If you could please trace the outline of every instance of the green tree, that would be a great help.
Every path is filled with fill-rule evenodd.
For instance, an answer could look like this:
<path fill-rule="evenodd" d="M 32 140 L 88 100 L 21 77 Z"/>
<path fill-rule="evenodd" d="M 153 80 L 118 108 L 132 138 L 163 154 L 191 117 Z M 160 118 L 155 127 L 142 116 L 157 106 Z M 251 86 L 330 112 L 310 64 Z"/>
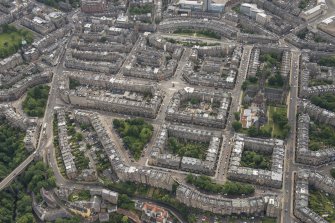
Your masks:
<path fill-rule="evenodd" d="M 269 78 L 268 82 L 270 86 L 275 87 L 282 87 L 284 85 L 284 81 L 282 77 L 278 72 L 277 74 L 276 74 L 273 76 Z"/>
<path fill-rule="evenodd" d="M 27 213 L 17 219 L 16 223 L 36 223 L 36 221 L 32 213 Z"/>
<path fill-rule="evenodd" d="M 45 108 L 46 106 L 50 87 L 46 85 L 40 85 L 28 90 L 26 99 L 24 100 L 22 104 L 24 112 L 29 116 L 38 117 L 43 117 Z"/>
<path fill-rule="evenodd" d="M 199 104 L 200 102 L 200 100 L 196 98 L 191 98 L 190 103 L 193 105 Z"/>
<path fill-rule="evenodd" d="M 243 82 L 241 87 L 243 91 L 245 91 L 250 83 L 247 79 L 246 81 Z"/>
<path fill-rule="evenodd" d="M 252 137 L 254 137 L 258 136 L 258 130 L 255 126 L 251 126 L 248 130 L 248 135 Z"/>
<path fill-rule="evenodd" d="M 240 119 L 240 112 L 234 112 L 234 116 L 236 121 L 239 121 Z"/>
<path fill-rule="evenodd" d="M 335 178 L 335 168 L 332 168 L 330 171 L 332 177 Z"/>
<path fill-rule="evenodd" d="M 121 223 L 128 223 L 128 217 L 127 216 L 123 216 L 121 221 L 123 222 Z"/>
<path fill-rule="evenodd" d="M 242 128 L 242 124 L 238 121 L 234 121 L 232 124 L 233 127 L 236 132 L 237 132 Z"/>

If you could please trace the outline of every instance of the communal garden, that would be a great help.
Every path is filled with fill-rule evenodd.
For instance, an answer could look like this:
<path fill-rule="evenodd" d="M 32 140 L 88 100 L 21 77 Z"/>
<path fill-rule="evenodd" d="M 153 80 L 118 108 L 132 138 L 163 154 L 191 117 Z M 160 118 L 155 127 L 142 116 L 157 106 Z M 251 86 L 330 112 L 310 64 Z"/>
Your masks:
<path fill-rule="evenodd" d="M 174 137 L 168 137 L 167 149 L 173 153 L 171 154 L 177 155 L 181 157 L 185 156 L 189 157 L 196 158 L 203 160 L 206 158 L 206 154 L 209 144 L 210 143 L 198 142 L 192 141 L 180 138 Z"/>
<path fill-rule="evenodd" d="M 113 122 L 113 126 L 116 130 L 119 135 L 122 139 L 125 146 L 131 153 L 136 160 L 138 160 L 141 156 L 141 154 L 145 146 L 150 140 L 152 136 L 153 132 L 153 126 L 149 123 L 148 123 L 141 118 L 136 118 L 132 119 L 128 119 L 126 120 L 120 119 L 114 119 Z"/>
<path fill-rule="evenodd" d="M 326 148 L 331 147 L 335 147 L 335 128 L 329 125 L 316 122 L 311 122 L 309 128 L 309 149 L 313 151 L 315 151 Z"/>
<path fill-rule="evenodd" d="M 0 58 L 5 58 L 15 53 L 21 48 L 24 43 L 29 44 L 33 43 L 33 34 L 29 31 L 25 29 L 18 29 L 14 26 L 10 25 L 5 25 L 1 26 L 2 30 L 2 33 L 0 33 Z"/>
<path fill-rule="evenodd" d="M 309 193 L 309 208 L 310 208 L 319 215 L 321 216 L 327 221 L 331 223 L 335 223 L 335 198 L 334 196 L 319 190 L 313 189 L 315 188 L 310 188 Z"/>
<path fill-rule="evenodd" d="M 43 117 L 47 102 L 49 94 L 50 87 L 46 85 L 39 85 L 28 90 L 27 95 L 27 96 L 23 102 L 22 105 L 24 111 L 28 116 L 35 117 Z"/>
<path fill-rule="evenodd" d="M 241 161 L 241 166 L 255 169 L 259 169 L 270 170 L 271 168 L 271 155 L 261 153 L 244 149 L 242 154 Z"/>

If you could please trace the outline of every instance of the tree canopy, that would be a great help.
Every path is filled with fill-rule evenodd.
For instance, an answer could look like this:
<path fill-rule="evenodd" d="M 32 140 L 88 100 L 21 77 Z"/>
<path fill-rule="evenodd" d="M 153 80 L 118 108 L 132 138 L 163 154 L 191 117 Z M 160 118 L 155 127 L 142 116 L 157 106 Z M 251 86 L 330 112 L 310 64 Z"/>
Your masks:
<path fill-rule="evenodd" d="M 36 117 L 43 117 L 45 108 L 47 103 L 49 92 L 50 87 L 46 85 L 40 85 L 35 87 L 28 90 L 26 99 L 24 101 L 22 105 L 23 105 L 23 109 L 25 113 L 29 116 Z"/>
<path fill-rule="evenodd" d="M 179 138 L 173 137 L 169 137 L 168 140 L 167 146 L 168 150 L 172 151 L 173 154 L 176 154 L 180 156 L 180 157 L 184 156 L 196 158 L 201 159 L 205 159 L 208 146 L 209 146 L 208 143 L 199 142 L 191 141 Z"/>
<path fill-rule="evenodd" d="M 237 182 L 228 181 L 224 184 L 223 185 L 213 182 L 210 177 L 202 175 L 198 176 L 192 175 L 194 174 L 188 174 L 186 178 L 186 182 L 195 186 L 199 189 L 207 192 L 214 193 L 218 193 L 230 195 L 243 195 L 241 194 L 248 195 L 253 194 L 255 190 L 254 187 L 248 184 L 245 184 Z"/>
<path fill-rule="evenodd" d="M 116 130 L 119 134 L 120 136 L 123 140 L 125 147 L 130 150 L 130 151 L 136 160 L 140 158 L 142 151 L 144 147 L 150 140 L 152 136 L 153 132 L 153 126 L 150 124 L 144 121 L 144 119 L 140 118 L 137 118 L 133 119 L 129 119 L 125 120 L 119 119 L 114 119 L 113 121 L 113 125 Z"/>
<path fill-rule="evenodd" d="M 25 135 L 24 132 L 19 129 L 14 128 L 8 125 L 4 120 L 0 119 L 0 181 L 4 178 L 24 160 L 28 156 L 28 152 L 26 150 L 24 146 L 23 140 Z"/>
<path fill-rule="evenodd" d="M 241 166 L 248 167 L 256 169 L 261 169 L 270 170 L 271 168 L 271 157 L 268 155 L 261 154 L 254 151 L 243 150 L 241 161 Z"/>
<path fill-rule="evenodd" d="M 309 149 L 315 151 L 325 148 L 330 147 L 334 147 L 335 145 L 335 128 L 329 125 L 325 124 L 317 123 L 318 122 L 310 124 L 309 133 Z"/>
<path fill-rule="evenodd" d="M 21 175 L 17 177 L 17 179 L 6 188 L 2 191 L 0 191 L 0 222 L 13 223 L 35 223 L 36 220 L 33 214 L 32 205 L 32 199 L 30 195 L 33 191 L 39 201 L 40 199 L 40 189 L 43 187 L 49 189 L 55 187 L 55 180 L 51 169 L 46 166 L 42 161 L 38 161 L 38 162 L 30 164 L 27 170 Z"/>
<path fill-rule="evenodd" d="M 15 53 L 21 48 L 23 44 L 23 39 L 27 44 L 31 44 L 33 41 L 33 36 L 31 32 L 26 29 L 17 29 L 15 26 L 6 24 L 6 25 L 1 26 L 0 29 L 2 28 L 3 32 L 0 35 L 0 58 L 5 58 Z"/>
<path fill-rule="evenodd" d="M 323 57 L 319 60 L 319 64 L 322 66 L 333 67 L 335 67 L 335 56 L 331 56 L 327 57 Z"/>
<path fill-rule="evenodd" d="M 316 95 L 311 97 L 311 102 L 316 105 L 322 108 L 335 112 L 335 95 L 331 93 L 327 93 L 322 95 L 316 96 Z"/>

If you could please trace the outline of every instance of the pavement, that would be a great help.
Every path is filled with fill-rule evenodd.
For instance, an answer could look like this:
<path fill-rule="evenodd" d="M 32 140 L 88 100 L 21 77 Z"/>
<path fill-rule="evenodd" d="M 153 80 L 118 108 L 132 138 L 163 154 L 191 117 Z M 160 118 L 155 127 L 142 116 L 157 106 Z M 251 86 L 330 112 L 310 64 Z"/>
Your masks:
<path fill-rule="evenodd" d="M 300 51 L 292 51 L 291 54 L 292 54 L 290 74 L 290 89 L 288 97 L 288 119 L 291 127 L 291 131 L 288 139 L 286 144 L 285 161 L 284 169 L 283 188 L 283 206 L 281 218 L 281 222 L 286 223 L 292 222 L 292 219 L 296 219 L 293 215 L 293 209 L 294 187 L 294 173 L 298 168 L 295 163 L 295 154 L 296 132 L 296 118 L 298 95 L 298 83 L 299 71 Z"/>
<path fill-rule="evenodd" d="M 242 91 L 241 86 L 246 77 L 250 60 L 250 57 L 253 46 L 244 46 L 241 60 L 238 75 L 236 82 L 235 88 L 231 92 L 232 102 L 230 108 L 225 131 L 223 133 L 226 139 L 226 143 L 222 144 L 220 155 L 218 161 L 218 165 L 217 170 L 215 176 L 215 180 L 220 183 L 224 183 L 226 180 L 227 173 L 232 146 L 231 140 L 234 135 L 234 131 L 231 125 L 235 121 L 234 112 L 239 110 Z"/>
<path fill-rule="evenodd" d="M 65 187 L 77 189 L 83 189 L 102 188 L 98 183 L 72 181 L 63 177 L 57 164 L 57 159 L 53 145 L 53 124 L 54 108 L 62 103 L 57 99 L 58 93 L 59 79 L 63 73 L 64 67 L 65 49 L 60 58 L 60 62 L 57 66 L 52 68 L 54 75 L 50 84 L 50 95 L 48 99 L 45 115 L 42 121 L 42 126 L 46 126 L 45 131 L 41 131 L 37 150 L 33 153 L 5 178 L 0 183 L 0 191 L 10 184 L 34 159 L 38 154 L 53 170 L 57 185 L 61 187 Z M 299 71 L 300 51 L 296 48 L 287 43 L 292 49 L 291 53 L 292 55 L 290 73 L 290 88 L 287 102 L 288 108 L 288 119 L 291 126 L 291 132 L 286 142 L 285 158 L 282 195 L 282 199 L 283 205 L 280 222 L 287 223 L 297 221 L 293 214 L 294 182 L 294 173 L 305 166 L 295 163 L 296 123 L 296 119 L 298 95 L 298 83 Z M 230 91 L 232 100 L 227 121 L 227 126 L 224 131 L 207 127 L 197 126 L 200 129 L 208 129 L 221 133 L 226 139 L 226 143 L 222 144 L 216 172 L 213 178 L 216 182 L 223 183 L 227 180 L 227 172 L 232 145 L 231 140 L 234 134 L 231 124 L 235 119 L 233 113 L 240 109 L 242 91 L 241 86 L 247 75 L 251 52 L 254 47 L 251 45 L 244 45 L 243 51 L 235 88 Z M 186 48 L 179 62 L 174 76 L 166 80 L 163 80 L 158 83 L 159 89 L 165 92 L 165 96 L 156 118 L 146 120 L 155 126 L 154 136 L 158 134 L 160 127 L 165 121 L 166 110 L 171 99 L 174 93 L 183 88 L 190 85 L 185 82 L 182 76 L 183 69 L 189 61 L 191 50 Z M 109 116 L 108 112 L 99 111 L 102 119 L 109 134 L 118 148 L 122 153 L 127 163 L 132 162 L 128 154 L 124 152 L 122 142 L 111 127 L 112 120 Z M 329 9 L 326 14 L 312 22 L 311 25 L 315 25 L 324 19 L 335 14 L 335 0 L 327 0 Z M 153 137 L 144 151 L 144 155 L 136 165 L 147 165 L 147 158 L 150 153 L 155 137 Z M 128 63 L 132 56 L 134 51 L 137 50 L 144 38 L 140 37 L 125 60 L 122 66 L 123 67 Z M 151 167 L 164 170 L 174 173 L 175 177 L 183 180 L 187 172 L 156 167 Z M 178 219 L 183 220 L 178 211 L 173 209 L 173 207 L 157 202 L 156 203 L 169 210 Z M 73 19 L 78 11 L 74 11 L 68 15 L 71 27 L 76 20 Z M 163 37 L 171 37 L 182 40 L 186 38 L 184 37 L 172 34 L 164 34 Z M 326 165 L 319 168 L 321 170 L 329 173 L 330 166 Z M 199 38 L 210 43 L 216 43 L 216 40 L 204 38 Z M 116 76 L 122 78 L 122 67 Z M 152 200 L 138 197 L 136 199 L 156 202 Z M 122 115 L 114 114 L 113 117 L 129 117 Z M 280 37 L 281 44 L 285 44 L 284 37 Z M 200 88 L 213 90 L 212 88 L 202 87 Z M 185 124 L 185 126 L 193 126 L 191 125 Z M 67 45 L 63 48 L 66 49 Z"/>

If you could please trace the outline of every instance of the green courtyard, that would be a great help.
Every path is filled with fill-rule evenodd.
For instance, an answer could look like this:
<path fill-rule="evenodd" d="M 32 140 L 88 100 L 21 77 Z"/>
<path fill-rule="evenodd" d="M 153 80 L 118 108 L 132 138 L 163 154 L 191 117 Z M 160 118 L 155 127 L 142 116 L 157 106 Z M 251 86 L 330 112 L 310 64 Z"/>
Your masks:
<path fill-rule="evenodd" d="M 313 151 L 315 151 L 335 146 L 335 128 L 329 125 L 321 123 L 315 122 L 311 122 L 309 128 L 309 149 Z"/>
<path fill-rule="evenodd" d="M 335 197 L 322 191 L 317 190 L 313 189 L 310 189 L 309 194 L 310 192 L 309 199 L 309 208 L 310 208 L 319 215 L 323 217 L 324 219 L 330 223 L 335 223 L 335 207 L 334 209 L 335 203 Z"/>
<path fill-rule="evenodd" d="M 267 110 L 268 123 L 261 127 L 264 130 L 268 131 L 272 131 L 271 134 L 272 137 L 277 138 L 284 139 L 288 135 L 290 128 L 288 124 L 287 113 L 287 108 L 285 107 L 281 107 L 269 106 L 268 105 Z"/>
<path fill-rule="evenodd" d="M 180 138 L 174 137 L 168 137 L 167 149 L 172 152 L 172 153 L 181 157 L 185 156 L 189 157 L 196 158 L 203 160 L 206 158 L 207 148 L 208 150 L 209 143 L 207 143 L 196 141 L 192 141 Z"/>
<path fill-rule="evenodd" d="M 28 44 L 32 43 L 33 41 L 33 37 L 32 33 L 25 29 L 18 29 L 13 26 L 9 25 L 5 25 L 1 27 L 3 31 L 4 32 L 0 34 L 0 58 L 5 58 L 17 52 L 22 45 L 24 41 Z"/>
<path fill-rule="evenodd" d="M 267 154 L 259 153 L 261 152 L 250 151 L 245 149 L 242 154 L 241 161 L 241 166 L 246 167 L 257 169 L 271 170 L 271 155 Z"/>

